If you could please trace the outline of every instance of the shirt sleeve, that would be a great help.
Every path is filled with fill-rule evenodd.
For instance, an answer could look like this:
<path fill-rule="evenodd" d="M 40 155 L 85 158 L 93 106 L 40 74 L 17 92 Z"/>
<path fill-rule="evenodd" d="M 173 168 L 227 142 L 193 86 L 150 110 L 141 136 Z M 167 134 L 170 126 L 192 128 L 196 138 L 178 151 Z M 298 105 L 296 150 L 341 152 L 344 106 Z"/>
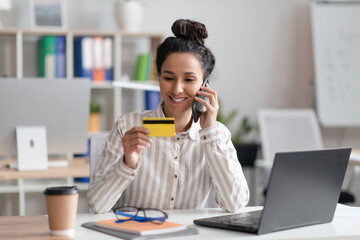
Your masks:
<path fill-rule="evenodd" d="M 105 150 L 101 154 L 96 165 L 93 175 L 91 177 L 87 195 L 90 208 L 96 213 L 104 213 L 109 211 L 119 199 L 123 192 L 134 179 L 138 168 L 134 170 L 126 166 L 123 160 L 124 158 L 124 154 L 122 141 L 123 133 L 121 129 L 123 119 L 119 119 L 110 132 L 106 140 Z"/>
<path fill-rule="evenodd" d="M 217 122 L 217 125 L 203 129 L 199 132 L 202 145 L 204 149 L 207 164 L 210 174 L 215 193 L 216 201 L 222 209 L 231 212 L 237 212 L 240 208 L 245 207 L 249 200 L 249 191 L 247 183 L 240 164 L 238 160 L 236 151 L 231 139 L 231 135 L 228 129 L 221 123 Z"/>

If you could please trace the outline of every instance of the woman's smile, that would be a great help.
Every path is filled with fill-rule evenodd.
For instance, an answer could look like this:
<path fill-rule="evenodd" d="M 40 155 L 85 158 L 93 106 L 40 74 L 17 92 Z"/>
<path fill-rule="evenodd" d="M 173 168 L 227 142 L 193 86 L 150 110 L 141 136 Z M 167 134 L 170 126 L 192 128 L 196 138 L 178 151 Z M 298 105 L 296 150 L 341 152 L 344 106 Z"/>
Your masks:
<path fill-rule="evenodd" d="M 180 103 L 184 102 L 187 98 L 177 98 L 170 96 L 169 96 L 171 100 L 175 102 L 176 103 Z"/>

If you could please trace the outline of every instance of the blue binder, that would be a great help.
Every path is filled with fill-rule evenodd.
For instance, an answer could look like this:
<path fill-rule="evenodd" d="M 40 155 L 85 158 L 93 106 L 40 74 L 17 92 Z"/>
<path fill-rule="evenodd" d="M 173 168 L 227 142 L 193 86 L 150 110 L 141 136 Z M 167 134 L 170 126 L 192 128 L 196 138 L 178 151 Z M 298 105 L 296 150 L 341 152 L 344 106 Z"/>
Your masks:
<path fill-rule="evenodd" d="M 85 36 L 83 37 L 75 38 L 74 43 L 74 73 L 75 77 L 85 77 L 91 79 L 93 79 L 93 71 L 92 50 L 92 38 L 90 37 Z"/>

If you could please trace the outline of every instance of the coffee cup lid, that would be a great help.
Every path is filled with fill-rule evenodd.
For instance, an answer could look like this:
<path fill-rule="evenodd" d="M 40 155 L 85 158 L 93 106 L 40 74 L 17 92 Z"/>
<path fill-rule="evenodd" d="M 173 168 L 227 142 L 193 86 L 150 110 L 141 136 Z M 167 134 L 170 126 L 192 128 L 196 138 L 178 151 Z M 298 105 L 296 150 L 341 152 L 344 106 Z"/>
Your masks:
<path fill-rule="evenodd" d="M 79 192 L 78 188 L 75 186 L 60 186 L 58 187 L 53 187 L 47 188 L 44 190 L 44 194 L 47 195 L 62 195 L 75 194 Z"/>

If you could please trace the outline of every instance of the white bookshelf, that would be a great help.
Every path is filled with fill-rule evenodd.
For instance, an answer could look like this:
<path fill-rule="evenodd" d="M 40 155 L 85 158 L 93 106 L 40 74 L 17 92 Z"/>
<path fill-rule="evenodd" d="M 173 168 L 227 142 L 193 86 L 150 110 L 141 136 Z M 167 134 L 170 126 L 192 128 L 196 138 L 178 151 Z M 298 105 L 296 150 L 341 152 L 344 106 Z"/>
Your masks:
<path fill-rule="evenodd" d="M 159 33 L 149 32 L 132 33 L 116 31 L 78 30 L 58 30 L 54 29 L 38 30 L 33 30 L 17 28 L 0 29 L 0 62 L 7 62 L 0 67 L 0 77 L 5 76 L 15 78 L 37 77 L 36 72 L 36 39 L 46 35 L 66 36 L 66 78 L 70 79 L 74 77 L 74 38 L 84 36 L 96 36 L 111 37 L 113 40 L 113 52 L 114 80 L 105 82 L 93 82 L 91 95 L 92 97 L 103 98 L 100 104 L 106 110 L 100 115 L 103 122 L 101 130 L 106 131 L 110 130 L 114 122 L 122 113 L 122 104 L 124 96 L 123 91 L 134 90 L 144 91 L 148 90 L 159 91 L 158 83 L 148 82 L 123 81 L 122 76 L 124 75 L 131 76 L 134 71 L 134 64 L 129 67 L 128 65 L 124 67 L 124 62 L 128 62 L 128 59 L 132 59 L 133 64 L 137 57 L 136 50 L 131 57 L 122 55 L 125 53 L 129 54 L 129 50 L 124 43 L 136 43 L 139 39 L 147 41 L 147 47 L 148 51 L 155 52 L 157 47 L 163 39 L 163 34 Z"/>
<path fill-rule="evenodd" d="M 122 76 L 127 75 L 126 79 L 130 79 L 135 69 L 134 61 L 137 60 L 136 44 L 146 42 L 145 47 L 147 51 L 155 52 L 157 47 L 163 39 L 163 35 L 159 33 L 130 33 L 115 31 L 102 31 L 70 30 L 66 31 L 46 29 L 48 30 L 32 30 L 16 28 L 4 28 L 0 30 L 0 77 L 19 78 L 32 78 L 37 77 L 37 40 L 46 35 L 66 36 L 66 78 L 70 79 L 74 78 L 74 39 L 83 36 L 98 36 L 111 37 L 113 40 L 113 54 L 114 78 L 112 81 L 97 82 L 93 81 L 91 89 L 91 98 L 95 100 L 99 98 L 102 110 L 101 117 L 102 122 L 100 130 L 105 132 L 109 131 L 118 117 L 123 113 L 122 106 L 135 100 L 127 98 L 137 98 L 133 92 L 142 92 L 147 90 L 158 91 L 159 87 L 155 82 L 136 82 L 132 80 L 123 81 Z M 21 179 L 0 181 L 0 195 L 8 194 L 9 200 L 3 203 L 6 209 L 13 209 L 12 194 L 18 194 L 18 207 L 20 215 L 26 215 L 25 211 L 26 193 L 36 193 L 41 194 L 44 189 L 49 186 L 62 185 L 75 185 L 73 175 L 56 179 L 43 179 L 39 180 L 36 176 L 34 179 Z M 80 190 L 87 191 L 87 183 L 76 183 Z M 132 65 L 128 63 L 132 59 Z"/>

